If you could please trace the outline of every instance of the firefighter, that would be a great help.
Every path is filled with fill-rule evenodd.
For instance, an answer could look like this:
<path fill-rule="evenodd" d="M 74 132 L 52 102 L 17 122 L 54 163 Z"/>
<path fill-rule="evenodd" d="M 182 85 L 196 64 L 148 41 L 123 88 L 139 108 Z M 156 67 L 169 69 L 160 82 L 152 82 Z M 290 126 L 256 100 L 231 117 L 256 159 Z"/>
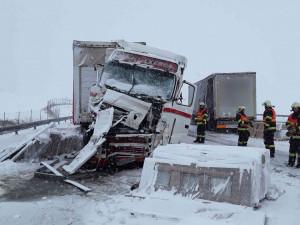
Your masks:
<path fill-rule="evenodd" d="M 291 107 L 293 112 L 289 117 L 286 123 L 286 124 L 288 131 L 286 134 L 290 138 L 290 142 L 289 157 L 288 166 L 294 166 L 296 159 L 296 154 L 298 154 L 298 160 L 296 167 L 300 169 L 300 103 L 298 102 L 294 102 Z"/>
<path fill-rule="evenodd" d="M 205 104 L 204 102 L 200 102 L 199 105 L 199 109 L 197 113 L 196 121 L 197 125 L 197 139 L 193 142 L 204 143 L 205 141 L 205 133 L 207 121 L 208 114 L 208 110 L 205 108 Z"/>
<path fill-rule="evenodd" d="M 262 105 L 265 107 L 265 111 L 264 111 L 263 115 L 264 133 L 263 131 L 264 136 L 264 140 L 265 148 L 270 150 L 270 157 L 273 158 L 275 157 L 275 151 L 274 138 L 274 134 L 276 130 L 276 114 L 274 109 L 270 100 L 265 100 Z"/>
<path fill-rule="evenodd" d="M 249 128 L 249 124 L 252 128 L 253 126 L 251 122 L 249 122 L 249 118 L 246 116 L 245 111 L 245 106 L 239 106 L 236 115 L 236 119 L 238 122 L 238 133 L 239 137 L 238 142 L 238 146 L 247 146 L 247 143 L 250 135 Z"/>

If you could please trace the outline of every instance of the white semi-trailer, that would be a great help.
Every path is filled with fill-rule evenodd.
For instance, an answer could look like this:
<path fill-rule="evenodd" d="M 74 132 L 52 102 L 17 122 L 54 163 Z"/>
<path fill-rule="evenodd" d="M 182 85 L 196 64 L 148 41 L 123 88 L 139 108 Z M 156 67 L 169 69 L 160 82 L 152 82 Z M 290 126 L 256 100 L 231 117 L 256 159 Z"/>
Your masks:
<path fill-rule="evenodd" d="M 237 123 L 235 120 L 237 110 L 239 106 L 245 106 L 246 110 L 245 112 L 249 119 L 256 119 L 256 72 L 240 72 L 238 73 L 215 73 L 195 83 L 197 90 L 193 112 L 194 117 L 196 116 L 199 106 L 198 102 L 205 102 L 209 112 L 208 123 L 208 127 L 213 130 L 222 129 L 233 129 L 237 128 Z M 190 91 L 189 95 L 189 99 L 193 99 L 194 95 Z"/>
<path fill-rule="evenodd" d="M 133 161 L 142 162 L 147 155 L 148 157 L 156 146 L 171 143 L 180 143 L 187 134 L 194 107 L 194 97 L 186 104 L 182 101 L 181 92 L 183 86 L 188 86 L 192 95 L 196 93 L 196 87 L 183 79 L 183 74 L 187 64 L 187 59 L 183 56 L 159 49 L 147 46 L 143 43 L 132 43 L 121 40 L 114 42 L 94 42 L 74 41 L 73 46 L 74 95 L 73 114 L 73 124 L 80 124 L 87 130 L 91 137 L 89 142 L 79 153 L 72 163 L 63 167 L 68 173 L 73 173 L 92 157 L 91 161 L 98 166 L 106 166 L 112 163 L 119 165 Z"/>

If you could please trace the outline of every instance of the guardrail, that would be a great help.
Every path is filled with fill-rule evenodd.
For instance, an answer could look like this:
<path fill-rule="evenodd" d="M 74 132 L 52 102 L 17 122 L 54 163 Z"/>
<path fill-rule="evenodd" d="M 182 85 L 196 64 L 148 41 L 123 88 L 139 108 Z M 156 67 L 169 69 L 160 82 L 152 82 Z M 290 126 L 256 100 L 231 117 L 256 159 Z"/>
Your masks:
<path fill-rule="evenodd" d="M 71 120 L 72 118 L 72 116 L 66 116 L 68 117 L 64 117 L 53 119 L 51 119 L 39 121 L 27 123 L 15 125 L 3 127 L 0 127 L 0 134 L 5 133 L 12 132 L 16 132 L 14 133 L 18 134 L 18 131 L 21 130 L 25 129 L 32 128 L 36 129 L 37 126 L 39 126 L 51 123 L 52 122 L 57 122 Z"/>
<path fill-rule="evenodd" d="M 289 117 L 289 115 L 276 115 L 276 117 Z M 263 114 L 257 114 L 257 116 L 263 116 Z"/>

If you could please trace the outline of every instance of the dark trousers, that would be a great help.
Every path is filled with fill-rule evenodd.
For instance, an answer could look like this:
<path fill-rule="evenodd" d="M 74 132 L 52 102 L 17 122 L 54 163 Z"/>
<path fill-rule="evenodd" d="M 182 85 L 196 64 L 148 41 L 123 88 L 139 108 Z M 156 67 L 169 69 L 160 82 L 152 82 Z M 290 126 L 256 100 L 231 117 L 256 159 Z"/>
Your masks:
<path fill-rule="evenodd" d="M 298 163 L 296 164 L 300 165 L 300 139 L 298 139 L 291 137 L 289 142 L 290 142 L 289 156 L 289 160 L 288 164 L 291 166 L 293 166 L 295 164 L 296 158 L 297 153 L 298 155 Z"/>
<path fill-rule="evenodd" d="M 247 146 L 247 144 L 250 134 L 249 136 L 249 131 L 245 130 L 238 130 L 239 139 L 238 140 L 238 146 Z"/>
<path fill-rule="evenodd" d="M 197 126 L 197 140 L 199 140 L 199 142 L 204 143 L 205 139 L 205 134 L 206 126 L 205 124 L 201 124 Z"/>
<path fill-rule="evenodd" d="M 274 135 L 275 131 L 271 131 L 265 130 L 264 133 L 264 140 L 265 148 L 270 150 L 270 155 L 273 156 L 274 156 L 275 150 L 274 139 Z"/>

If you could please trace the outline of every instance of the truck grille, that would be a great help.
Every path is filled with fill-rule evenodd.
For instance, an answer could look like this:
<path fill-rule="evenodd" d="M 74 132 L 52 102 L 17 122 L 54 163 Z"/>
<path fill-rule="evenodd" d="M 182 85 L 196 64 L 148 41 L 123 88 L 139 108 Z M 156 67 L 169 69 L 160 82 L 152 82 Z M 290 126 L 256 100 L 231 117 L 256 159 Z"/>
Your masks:
<path fill-rule="evenodd" d="M 109 143 L 147 143 L 149 138 L 147 137 L 140 137 L 134 136 L 136 137 L 109 137 L 108 140 Z"/>
<path fill-rule="evenodd" d="M 110 154 L 116 152 L 120 152 L 129 153 L 133 154 L 144 155 L 145 151 L 145 148 L 143 147 L 127 146 L 109 146 L 109 150 Z"/>

